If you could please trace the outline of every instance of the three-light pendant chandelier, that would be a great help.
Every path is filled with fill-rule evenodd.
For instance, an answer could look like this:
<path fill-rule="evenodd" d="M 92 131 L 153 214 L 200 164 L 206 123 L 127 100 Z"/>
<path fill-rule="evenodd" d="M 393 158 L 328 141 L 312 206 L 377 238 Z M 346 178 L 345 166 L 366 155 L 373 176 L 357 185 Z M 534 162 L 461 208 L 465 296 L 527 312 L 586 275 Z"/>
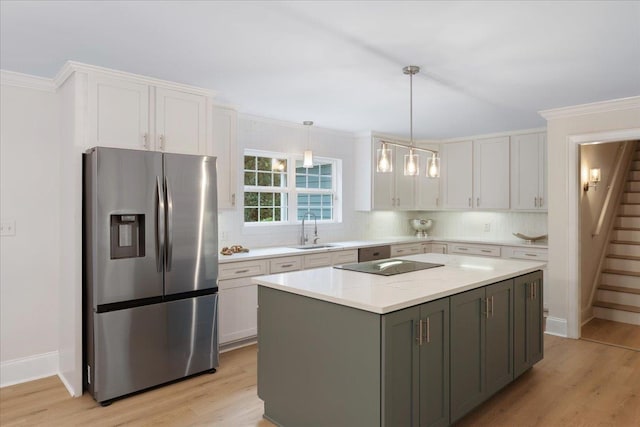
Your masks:
<path fill-rule="evenodd" d="M 416 151 L 429 153 L 432 155 L 427 159 L 426 176 L 430 178 L 438 178 L 440 175 L 440 159 L 437 151 L 424 148 L 415 147 L 413 139 L 413 112 L 412 83 L 413 75 L 417 74 L 420 70 L 419 66 L 410 65 L 403 68 L 403 73 L 410 75 L 410 145 L 403 144 L 385 140 L 381 140 L 381 148 L 377 150 L 377 165 L 376 170 L 380 173 L 388 173 L 393 172 L 393 152 L 390 146 L 400 147 L 409 149 L 409 153 L 404 156 L 404 176 L 416 176 L 420 175 L 419 157 Z"/>

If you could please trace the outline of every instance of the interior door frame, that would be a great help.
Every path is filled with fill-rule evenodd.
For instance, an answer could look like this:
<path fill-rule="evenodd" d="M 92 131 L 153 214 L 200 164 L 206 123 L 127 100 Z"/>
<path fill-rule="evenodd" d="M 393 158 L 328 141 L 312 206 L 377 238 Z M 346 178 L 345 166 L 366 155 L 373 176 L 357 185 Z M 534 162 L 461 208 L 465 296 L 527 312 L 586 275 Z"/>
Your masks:
<path fill-rule="evenodd" d="M 640 139 L 640 128 L 627 129 L 572 135 L 568 136 L 567 143 L 568 172 L 567 177 L 567 193 L 569 197 L 568 223 L 568 261 L 569 271 L 567 313 L 567 337 L 578 339 L 581 335 L 581 311 L 580 242 L 580 211 L 579 206 L 582 189 L 580 171 L 580 145 L 601 142 L 617 142 Z"/>

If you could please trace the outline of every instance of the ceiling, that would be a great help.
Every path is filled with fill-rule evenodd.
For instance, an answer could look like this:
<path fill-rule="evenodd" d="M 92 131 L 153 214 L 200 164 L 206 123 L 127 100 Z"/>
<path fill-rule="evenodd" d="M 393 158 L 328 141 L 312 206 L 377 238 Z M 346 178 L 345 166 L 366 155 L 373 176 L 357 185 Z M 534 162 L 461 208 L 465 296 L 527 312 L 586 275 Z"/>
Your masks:
<path fill-rule="evenodd" d="M 236 105 L 241 112 L 295 122 L 311 119 L 320 127 L 357 132 L 371 130 L 405 136 L 409 134 L 409 78 L 401 68 L 412 63 L 423 69 L 413 80 L 414 138 L 438 139 L 545 126 L 539 110 L 640 95 L 640 2 L 481 1 L 467 2 L 341 1 L 276 2 L 272 1 L 217 2 L 197 1 L 28 1 L 16 2 L 3 0 L 0 4 L 0 65 L 3 69 L 53 78 L 67 59 L 217 90 L 219 101 Z"/>

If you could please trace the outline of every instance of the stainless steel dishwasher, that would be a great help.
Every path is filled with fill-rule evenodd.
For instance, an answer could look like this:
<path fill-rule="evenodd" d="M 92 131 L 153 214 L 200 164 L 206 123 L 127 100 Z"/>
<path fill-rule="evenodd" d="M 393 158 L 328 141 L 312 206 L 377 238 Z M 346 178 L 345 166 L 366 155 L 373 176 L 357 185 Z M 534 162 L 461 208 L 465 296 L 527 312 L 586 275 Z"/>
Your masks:
<path fill-rule="evenodd" d="M 358 262 L 372 261 L 375 260 L 390 258 L 390 245 L 380 245 L 382 246 L 367 247 L 358 249 Z"/>

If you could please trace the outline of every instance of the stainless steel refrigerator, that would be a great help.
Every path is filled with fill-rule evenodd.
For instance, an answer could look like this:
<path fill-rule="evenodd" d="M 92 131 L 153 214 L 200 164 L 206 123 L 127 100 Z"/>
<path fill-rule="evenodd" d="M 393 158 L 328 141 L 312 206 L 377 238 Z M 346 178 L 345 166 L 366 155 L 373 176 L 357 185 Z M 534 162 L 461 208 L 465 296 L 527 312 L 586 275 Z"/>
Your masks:
<path fill-rule="evenodd" d="M 218 300 L 216 159 L 212 157 L 96 147 L 84 154 L 84 255 L 84 358 L 86 362 L 85 386 L 95 399 L 104 405 L 119 397 L 204 371 L 215 372 L 218 362 L 217 306 Z"/>

